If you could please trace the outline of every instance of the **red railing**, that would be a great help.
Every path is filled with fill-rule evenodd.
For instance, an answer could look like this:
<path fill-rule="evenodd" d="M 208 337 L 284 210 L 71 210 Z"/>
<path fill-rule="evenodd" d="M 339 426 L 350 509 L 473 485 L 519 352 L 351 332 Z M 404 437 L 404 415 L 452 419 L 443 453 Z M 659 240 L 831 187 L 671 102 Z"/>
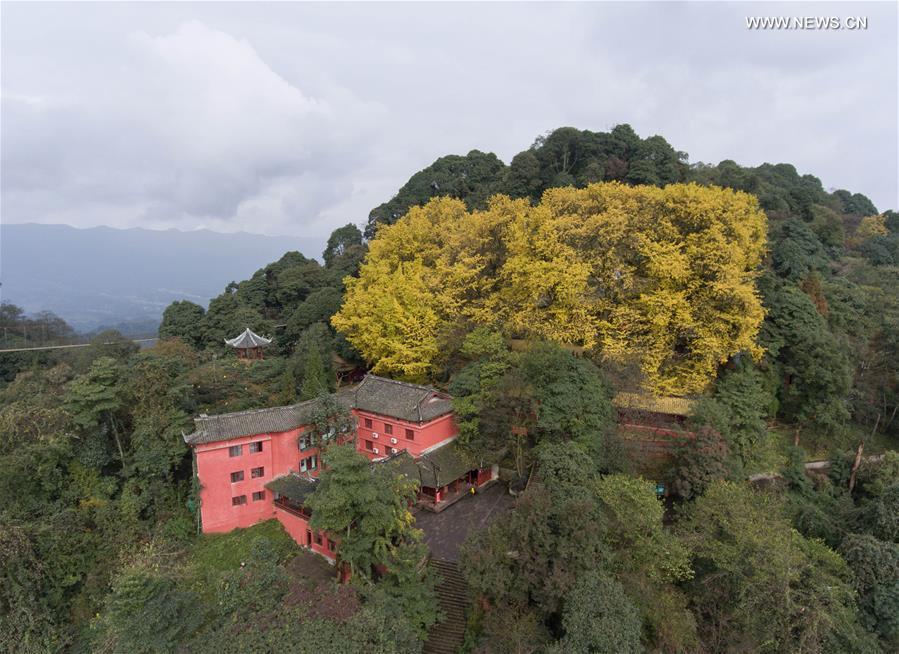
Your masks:
<path fill-rule="evenodd" d="M 290 514 L 307 521 L 311 518 L 311 512 L 301 508 L 297 508 L 279 499 L 274 501 L 274 505 L 278 508 Z"/>

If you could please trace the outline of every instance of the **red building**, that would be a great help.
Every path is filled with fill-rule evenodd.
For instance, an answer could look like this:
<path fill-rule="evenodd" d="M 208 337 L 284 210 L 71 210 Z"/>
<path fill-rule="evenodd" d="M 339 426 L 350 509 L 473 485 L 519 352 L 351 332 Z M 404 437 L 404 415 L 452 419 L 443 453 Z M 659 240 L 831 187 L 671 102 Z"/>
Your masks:
<path fill-rule="evenodd" d="M 338 544 L 323 533 L 313 533 L 309 526 L 309 512 L 304 507 L 304 499 L 315 490 L 321 455 L 308 433 L 311 416 L 319 400 L 312 400 L 292 405 L 209 416 L 202 415 L 195 419 L 195 431 L 184 439 L 194 452 L 203 532 L 224 532 L 276 517 L 297 542 L 333 560 Z M 356 417 L 356 432 L 341 438 L 354 438 L 357 449 L 375 462 L 395 461 L 403 472 L 420 483 L 421 504 L 439 511 L 472 486 L 479 486 L 495 478 L 496 470 L 466 460 L 453 441 L 457 436 L 450 397 L 432 388 L 367 375 L 357 387 L 339 392 L 335 398 Z"/>

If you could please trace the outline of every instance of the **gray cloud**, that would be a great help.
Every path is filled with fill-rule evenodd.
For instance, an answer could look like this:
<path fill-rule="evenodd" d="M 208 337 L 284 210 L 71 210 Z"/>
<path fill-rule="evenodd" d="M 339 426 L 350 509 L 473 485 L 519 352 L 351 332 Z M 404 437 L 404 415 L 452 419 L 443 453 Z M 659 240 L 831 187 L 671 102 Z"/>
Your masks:
<path fill-rule="evenodd" d="M 732 158 L 745 165 L 785 161 L 821 178 L 826 187 L 844 187 L 869 195 L 881 209 L 897 206 L 897 10 L 894 4 L 622 3 L 544 5 L 538 4 L 457 4 L 125 4 L 5 5 L 2 27 L 2 220 L 96 225 L 197 228 L 320 236 L 346 221 L 363 222 L 368 210 L 391 196 L 410 175 L 439 156 L 479 148 L 508 159 L 550 128 L 567 125 L 598 130 L 629 121 L 641 135 L 661 134 L 697 162 Z M 867 15 L 867 32 L 763 32 L 746 30 L 746 15 Z"/>

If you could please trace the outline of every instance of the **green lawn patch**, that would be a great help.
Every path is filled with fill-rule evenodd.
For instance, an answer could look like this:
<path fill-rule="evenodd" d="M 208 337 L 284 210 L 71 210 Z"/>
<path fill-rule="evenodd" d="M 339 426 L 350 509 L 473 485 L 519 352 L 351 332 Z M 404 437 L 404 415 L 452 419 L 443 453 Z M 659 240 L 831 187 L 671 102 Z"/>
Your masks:
<path fill-rule="evenodd" d="M 218 579 L 223 572 L 239 568 L 241 564 L 250 560 L 254 541 L 258 538 L 264 538 L 269 541 L 281 562 L 285 562 L 297 554 L 300 548 L 286 532 L 277 520 L 272 519 L 245 529 L 237 529 L 224 534 L 204 534 L 198 537 L 189 551 L 186 563 L 187 576 L 192 579 L 198 591 L 204 594 L 215 587 Z"/>

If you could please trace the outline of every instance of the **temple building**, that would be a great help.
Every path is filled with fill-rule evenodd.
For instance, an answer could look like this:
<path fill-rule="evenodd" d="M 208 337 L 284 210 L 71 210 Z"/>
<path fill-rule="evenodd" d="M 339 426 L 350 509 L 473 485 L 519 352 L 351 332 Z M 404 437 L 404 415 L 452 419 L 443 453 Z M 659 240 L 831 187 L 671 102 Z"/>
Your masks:
<path fill-rule="evenodd" d="M 688 420 L 695 409 L 696 401 L 688 398 L 655 396 L 649 393 L 619 392 L 612 401 L 617 413 L 618 433 L 636 471 L 648 478 L 659 479 L 664 477 L 677 446 L 687 439 L 695 437 L 694 433 L 688 429 Z"/>
<path fill-rule="evenodd" d="M 237 350 L 238 357 L 242 359 L 263 359 L 263 350 L 271 344 L 272 340 L 261 336 L 246 328 L 244 332 L 232 339 L 225 339 L 225 344 Z"/>
<path fill-rule="evenodd" d="M 291 405 L 195 418 L 195 431 L 183 438 L 194 452 L 196 473 L 200 487 L 200 513 L 203 533 L 224 532 L 276 517 L 299 544 L 333 561 L 338 541 L 323 533 L 314 533 L 309 526 L 310 513 L 304 506 L 305 497 L 314 492 L 322 462 L 318 439 L 312 437 L 310 423 L 321 400 L 315 399 Z M 366 455 L 374 465 L 397 465 L 399 470 L 419 483 L 419 505 L 438 512 L 472 489 L 496 479 L 497 467 L 467 460 L 454 442 L 459 434 L 453 418 L 451 397 L 432 388 L 368 375 L 357 387 L 340 391 L 332 397 L 355 417 L 355 429 L 345 434 L 331 434 L 338 444 L 354 440 L 357 451 Z"/>

